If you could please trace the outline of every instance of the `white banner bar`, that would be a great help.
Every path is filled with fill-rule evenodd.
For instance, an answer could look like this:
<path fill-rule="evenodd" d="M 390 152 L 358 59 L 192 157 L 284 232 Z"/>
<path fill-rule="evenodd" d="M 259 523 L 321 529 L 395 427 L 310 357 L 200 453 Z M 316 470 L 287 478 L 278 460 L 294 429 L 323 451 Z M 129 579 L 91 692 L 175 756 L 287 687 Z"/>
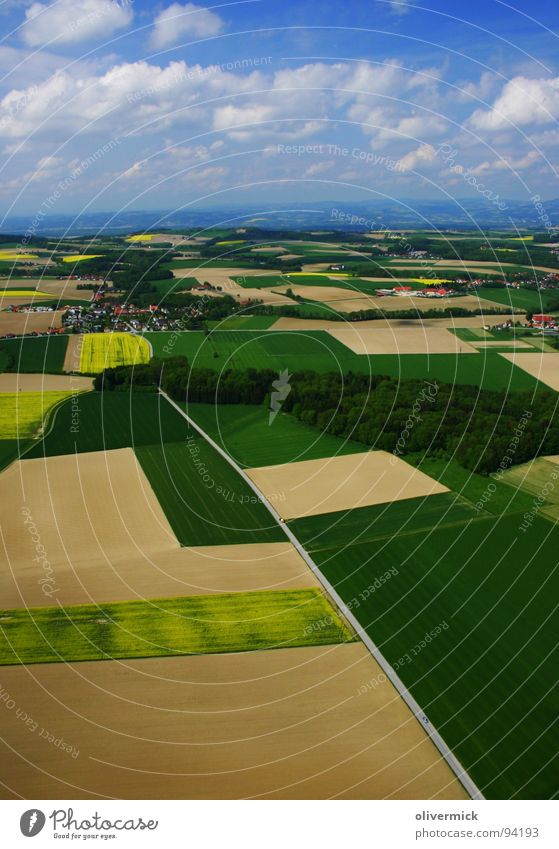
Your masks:
<path fill-rule="evenodd" d="M 341 847 L 405 849 L 412 847 L 431 849 L 438 846 L 475 847 L 532 847 L 536 849 L 557 849 L 559 842 L 558 810 L 555 802 L 490 801 L 458 803 L 444 802 L 376 801 L 79 801 L 0 801 L 1 846 L 10 847 L 29 846 L 30 838 L 36 840 L 36 846 L 57 845 L 114 845 L 120 847 L 155 846 L 167 849 L 191 847 L 241 847 L 245 849 L 300 849 L 306 847 L 337 849 Z"/>

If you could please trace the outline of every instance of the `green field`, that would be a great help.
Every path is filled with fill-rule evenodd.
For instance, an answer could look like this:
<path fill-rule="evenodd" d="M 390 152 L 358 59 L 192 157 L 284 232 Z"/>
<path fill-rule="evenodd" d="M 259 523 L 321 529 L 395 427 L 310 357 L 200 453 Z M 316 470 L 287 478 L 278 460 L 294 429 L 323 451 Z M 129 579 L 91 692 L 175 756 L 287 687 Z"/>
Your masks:
<path fill-rule="evenodd" d="M 189 438 L 179 443 L 136 447 L 136 455 L 153 488 L 159 502 L 181 545 L 193 546 L 285 541 L 285 534 L 245 481 L 237 473 L 203 438 L 193 431 Z"/>
<path fill-rule="evenodd" d="M 403 378 L 436 379 L 442 382 L 474 385 L 487 389 L 527 390 L 537 386 L 536 379 L 492 351 L 475 354 L 455 354 L 357 355 L 325 331 L 218 331 L 206 336 L 202 331 L 184 332 L 177 335 L 160 332 L 149 332 L 144 335 L 152 345 L 155 357 L 185 355 L 193 368 L 210 368 L 217 371 L 249 368 L 297 371 L 307 369 L 319 372 L 348 372 L 371 373 Z"/>
<path fill-rule="evenodd" d="M 132 658 L 247 651 L 301 646 L 333 644 L 352 640 L 349 631 L 321 591 L 317 589 L 254 592 L 113 603 L 100 606 L 87 605 L 0 611 L 0 665 Z"/>
<path fill-rule="evenodd" d="M 232 315 L 218 321 L 207 321 L 208 328 L 212 330 L 216 329 L 221 330 L 262 330 L 267 329 L 273 325 L 278 319 L 274 316 L 242 314 Z"/>
<path fill-rule="evenodd" d="M 248 468 L 355 453 L 361 453 L 365 450 L 363 444 L 336 437 L 304 424 L 291 415 L 279 413 L 269 424 L 269 410 L 263 405 L 219 405 L 191 403 L 185 406 L 186 412 L 240 465 Z"/>
<path fill-rule="evenodd" d="M 447 460 L 419 455 L 410 454 L 406 456 L 406 461 L 418 467 L 423 472 L 458 494 L 464 499 L 475 505 L 482 501 L 482 510 L 495 515 L 499 515 L 503 513 L 521 512 L 531 509 L 534 500 L 526 493 L 513 486 L 507 484 L 505 476 L 499 478 L 495 477 L 491 478 L 471 472 L 452 460 Z"/>
<path fill-rule="evenodd" d="M 0 341 L 0 363 L 4 363 L 3 371 L 7 371 L 23 373 L 62 373 L 63 365 L 68 341 L 68 337 L 64 335 L 52 335 L 45 337 L 21 337 Z"/>
<path fill-rule="evenodd" d="M 557 792 L 556 728 L 558 694 L 556 688 L 558 658 L 556 600 L 559 590 L 559 572 L 556 568 L 559 533 L 548 521 L 537 519 L 525 535 L 519 529 L 519 515 L 509 515 L 413 534 L 397 535 L 381 540 L 314 552 L 315 560 L 397 672 L 487 798 L 548 798 Z"/>
<path fill-rule="evenodd" d="M 128 392 L 94 392 L 80 395 L 77 420 L 71 402 L 63 403 L 55 413 L 47 434 L 26 456 L 28 458 L 104 450 L 177 441 L 185 438 L 188 427 L 184 419 L 163 397 L 156 393 Z"/>
<path fill-rule="evenodd" d="M 0 471 L 7 467 L 12 462 L 18 458 L 20 453 L 24 450 L 28 443 L 24 440 L 12 439 L 0 439 Z"/>
<path fill-rule="evenodd" d="M 369 372 L 368 357 L 360 357 L 332 337 L 325 331 L 294 331 L 277 332 L 241 330 L 222 331 L 217 329 L 206 336 L 202 331 L 184 332 L 179 335 L 159 332 L 147 332 L 144 337 L 153 345 L 154 357 L 186 355 L 192 368 L 211 368 L 217 371 L 249 368 L 282 370 L 287 368 L 291 371 L 309 369 L 321 372 L 356 370 Z"/>
<path fill-rule="evenodd" d="M 427 531 L 445 526 L 460 526 L 477 518 L 477 512 L 469 502 L 454 493 L 442 493 L 429 496 L 409 499 L 292 520 L 289 525 L 297 537 L 303 544 L 307 550 L 312 552 L 329 549 L 335 549 L 356 543 L 372 542 L 391 537 L 413 534 L 420 530 Z"/>
<path fill-rule="evenodd" d="M 548 291 L 538 292 L 534 290 L 527 289 L 497 288 L 484 288 L 479 290 L 480 297 L 494 302 L 501 305 L 538 312 L 546 312 L 549 304 L 557 303 L 559 295 L 556 291 Z"/>

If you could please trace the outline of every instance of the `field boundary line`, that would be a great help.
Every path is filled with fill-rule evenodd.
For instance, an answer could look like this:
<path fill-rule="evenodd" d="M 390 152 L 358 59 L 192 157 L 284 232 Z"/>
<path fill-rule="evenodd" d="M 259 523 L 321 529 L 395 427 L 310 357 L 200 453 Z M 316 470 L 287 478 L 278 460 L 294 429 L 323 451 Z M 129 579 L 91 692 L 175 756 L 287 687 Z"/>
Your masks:
<path fill-rule="evenodd" d="M 185 411 L 159 387 L 159 393 L 177 410 L 193 429 L 199 433 L 237 472 L 255 493 L 284 532 L 299 554 L 317 578 L 338 609 L 354 629 L 356 633 L 370 652 L 412 713 L 468 794 L 475 800 L 483 800 L 485 797 L 448 746 L 441 735 L 431 723 L 415 699 L 390 664 L 347 606 L 341 597 L 320 570 L 310 555 L 273 506 L 246 473 Z"/>

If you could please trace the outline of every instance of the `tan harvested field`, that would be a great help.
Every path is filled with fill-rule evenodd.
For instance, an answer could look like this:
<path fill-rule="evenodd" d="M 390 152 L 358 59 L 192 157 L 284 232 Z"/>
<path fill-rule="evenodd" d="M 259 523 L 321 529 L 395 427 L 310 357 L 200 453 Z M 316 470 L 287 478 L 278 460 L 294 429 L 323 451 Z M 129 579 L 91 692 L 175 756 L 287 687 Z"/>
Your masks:
<path fill-rule="evenodd" d="M 292 260 L 300 259 L 302 255 L 292 254 L 284 254 L 280 256 L 277 258 L 281 261 Z"/>
<path fill-rule="evenodd" d="M 471 340 L 469 344 L 481 349 L 493 347 L 508 347 L 516 349 L 527 349 L 532 351 L 534 350 L 533 346 L 526 342 L 518 340 L 488 341 L 481 339 L 479 341 Z"/>
<path fill-rule="evenodd" d="M 0 278 L 0 289 L 5 288 L 17 290 L 19 288 L 33 287 L 42 292 L 50 294 L 55 298 L 62 298 L 66 297 L 70 299 L 91 300 L 94 293 L 90 290 L 78 290 L 78 285 L 84 282 L 89 283 L 94 281 L 82 281 L 65 279 L 63 280 L 54 279 L 49 277 L 33 278 Z"/>
<path fill-rule="evenodd" d="M 263 247 L 253 247 L 251 250 L 252 253 L 263 254 L 273 254 L 286 253 L 286 249 L 280 246 L 265 246 Z"/>
<path fill-rule="evenodd" d="M 474 354 L 478 352 L 467 342 L 461 340 L 447 329 L 443 327 L 391 328 L 379 327 L 367 329 L 362 329 L 358 326 L 349 327 L 345 323 L 338 328 L 328 330 L 329 334 L 352 350 L 357 354 L 365 355 L 384 354 L 416 354 L 467 353 Z"/>
<path fill-rule="evenodd" d="M 102 562 L 106 557 L 110 560 L 138 557 L 176 548 L 177 543 L 169 524 L 131 448 L 110 451 L 59 456 L 46 459 L 21 460 L 14 463 L 0 475 L 0 523 L 5 559 L 4 570 L 16 569 L 31 562 L 37 569 L 37 580 L 44 576 L 41 563 L 35 563 L 37 541 L 31 538 L 38 535 L 50 563 L 76 564 L 87 561 Z M 29 529 L 31 523 L 38 530 L 32 534 Z"/>
<path fill-rule="evenodd" d="M 61 324 L 62 310 L 48 312 L 15 312 L 0 311 L 0 336 L 11 333 L 18 335 L 33 332 L 44 332 L 51 328 L 60 328 Z"/>
<path fill-rule="evenodd" d="M 0 392 L 38 392 L 63 391 L 74 392 L 91 390 L 93 386 L 93 379 L 89 377 L 43 374 L 32 374 L 2 373 L 0 377 Z"/>
<path fill-rule="evenodd" d="M 559 392 L 559 353 L 522 353 L 517 354 L 515 353 L 501 353 L 500 356 L 506 358 L 516 366 L 534 377 L 554 390 Z"/>
<path fill-rule="evenodd" d="M 79 372 L 81 352 L 85 336 L 81 334 L 72 334 L 68 337 L 68 341 L 63 366 L 63 371 L 68 372 Z"/>
<path fill-rule="evenodd" d="M 0 571 L 0 596 L 5 609 L 40 606 L 56 603 L 67 605 L 198 595 L 223 593 L 294 589 L 319 586 L 319 582 L 290 543 L 256 544 L 181 548 L 176 542 L 176 547 L 153 552 L 91 560 L 49 560 L 53 573 L 56 592 L 50 599 L 42 588 L 52 589 L 54 584 L 39 585 L 39 579 L 45 576 L 41 566 L 31 559 L 11 559 L 9 571 Z M 19 513 L 13 520 L 22 523 Z M 98 530 L 102 542 L 103 531 Z"/>
<path fill-rule="evenodd" d="M 315 577 L 290 543 L 254 544 L 181 548 L 161 509 L 131 448 L 112 451 L 19 461 L 0 474 L 0 523 L 5 564 L 0 571 L 0 596 L 3 607 L 42 606 L 55 603 L 72 604 L 216 593 L 311 587 L 319 585 Z"/>
<path fill-rule="evenodd" d="M 225 294 L 229 295 L 243 302 L 252 299 L 257 299 L 266 304 L 273 304 L 277 305 L 286 304 L 293 304 L 293 300 L 277 292 L 284 287 L 280 285 L 271 289 L 256 289 L 244 288 L 231 278 L 221 276 L 209 278 L 204 275 L 204 280 L 206 280 L 215 286 L 220 286 L 223 291 L 213 292 L 199 292 L 193 291 L 192 294 L 203 296 L 212 295 L 216 297 Z"/>
<path fill-rule="evenodd" d="M 468 799 L 466 794 L 419 725 L 363 645 L 351 645 L 173 658 L 6 667 L 2 671 L 2 685 L 38 726 L 34 734 L 13 711 L 4 711 L 1 757 L 4 798 L 239 799 L 243 798 L 348 799 Z M 39 729 L 63 740 L 68 750 L 55 747 Z"/>
<path fill-rule="evenodd" d="M 481 328 L 487 324 L 491 324 L 491 320 L 499 321 L 514 320 L 516 316 L 481 316 L 428 319 L 395 319 L 385 318 L 381 319 L 355 322 L 343 322 L 324 319 L 306 319 L 281 317 L 267 330 L 272 331 L 299 330 L 336 330 L 342 328 L 360 330 L 380 328 L 392 328 L 396 333 L 405 328 Z"/>
<path fill-rule="evenodd" d="M 248 469 L 247 474 L 265 496 L 271 499 L 283 519 L 289 519 L 332 512 L 434 494 L 448 491 L 448 489 L 396 456 L 384 451 L 371 451 L 357 454 Z M 282 494 L 282 501 L 276 500 L 278 494 Z"/>
<path fill-rule="evenodd" d="M 215 286 L 214 279 L 220 280 L 226 278 L 233 277 L 266 276 L 283 274 L 282 270 L 236 268 L 208 268 L 202 264 L 197 268 L 173 268 L 173 276 L 180 279 L 190 278 L 194 278 L 202 283 L 206 281 Z"/>

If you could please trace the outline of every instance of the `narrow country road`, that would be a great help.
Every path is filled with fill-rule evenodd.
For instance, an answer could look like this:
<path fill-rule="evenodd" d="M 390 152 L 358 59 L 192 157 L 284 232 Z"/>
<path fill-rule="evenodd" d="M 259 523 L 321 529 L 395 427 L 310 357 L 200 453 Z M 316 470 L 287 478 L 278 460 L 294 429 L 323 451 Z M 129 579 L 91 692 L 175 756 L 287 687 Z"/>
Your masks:
<path fill-rule="evenodd" d="M 334 588 L 322 573 L 311 557 L 275 509 L 242 468 L 174 401 L 160 388 L 160 393 L 182 416 L 189 424 L 207 442 L 231 465 L 258 497 L 277 523 L 281 526 L 289 540 L 319 581 L 335 605 L 351 625 L 406 704 L 472 799 L 481 800 L 484 796 L 449 748 L 442 737 L 425 715 L 420 706 L 375 644 L 363 629 L 358 621 Z"/>

